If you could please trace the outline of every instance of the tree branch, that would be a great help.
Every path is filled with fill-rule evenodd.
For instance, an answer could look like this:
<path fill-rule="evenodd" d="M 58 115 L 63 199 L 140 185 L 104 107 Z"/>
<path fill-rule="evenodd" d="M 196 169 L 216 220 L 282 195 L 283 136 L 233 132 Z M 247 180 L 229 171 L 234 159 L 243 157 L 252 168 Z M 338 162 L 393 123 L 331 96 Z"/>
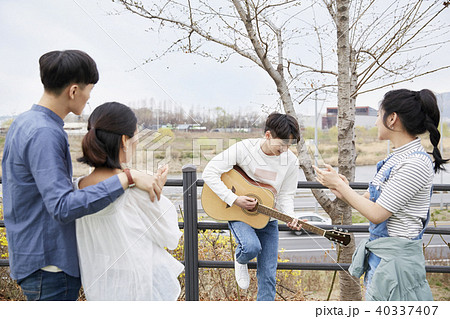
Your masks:
<path fill-rule="evenodd" d="M 401 83 L 410 81 L 419 77 L 420 77 L 433 73 L 446 69 L 450 68 L 450 65 L 446 65 L 448 66 L 445 66 L 435 69 L 416 75 L 410 77 L 399 81 L 396 81 L 376 87 L 377 88 L 370 89 L 360 92 L 357 93 L 358 94 L 358 95 L 374 91 L 390 86 Z M 353 96 L 356 94 L 356 92 L 352 93 L 352 97 Z"/>
<path fill-rule="evenodd" d="M 167 22 L 174 25 L 178 26 L 183 29 L 189 32 L 194 32 L 206 40 L 223 46 L 232 50 L 242 56 L 250 60 L 259 66 L 263 68 L 263 66 L 257 57 L 256 57 L 250 53 L 245 51 L 240 48 L 234 43 L 227 42 L 221 39 L 214 37 L 210 34 L 196 26 L 195 22 L 192 24 L 188 24 L 184 22 L 170 18 L 165 17 L 153 14 L 144 7 L 143 5 L 131 0 L 117 0 L 125 6 L 127 10 L 144 18 L 151 20 L 158 20 L 162 22 Z"/>
<path fill-rule="evenodd" d="M 292 64 L 302 68 L 308 69 L 311 72 L 325 74 L 329 74 L 337 77 L 338 76 L 337 72 L 329 70 L 317 69 L 311 66 L 295 62 L 288 60 L 288 64 Z"/>
<path fill-rule="evenodd" d="M 252 20 L 249 14 L 245 11 L 241 5 L 239 0 L 232 0 L 233 3 L 237 11 L 247 30 L 248 36 L 250 40 L 259 59 L 259 62 L 268 73 L 275 82 L 281 81 L 282 77 L 273 67 L 268 59 L 267 60 L 266 52 L 257 39 L 258 37 L 254 29 L 252 24 Z"/>
<path fill-rule="evenodd" d="M 369 75 L 362 79 L 358 84 L 356 90 L 357 91 L 366 83 L 368 79 L 372 77 L 388 60 L 402 48 L 407 44 L 410 42 L 429 24 L 444 10 L 448 7 L 444 6 L 445 7 L 441 9 L 436 13 L 427 21 L 412 35 L 405 41 L 400 44 L 383 62 L 379 63 L 378 67 Z"/>

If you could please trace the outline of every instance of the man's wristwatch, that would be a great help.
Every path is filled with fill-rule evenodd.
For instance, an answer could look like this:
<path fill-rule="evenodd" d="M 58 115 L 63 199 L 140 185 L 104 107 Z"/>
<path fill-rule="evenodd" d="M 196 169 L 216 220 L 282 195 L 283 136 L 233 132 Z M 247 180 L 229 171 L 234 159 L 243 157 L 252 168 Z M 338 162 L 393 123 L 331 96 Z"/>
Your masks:
<path fill-rule="evenodd" d="M 127 177 L 129 185 L 128 184 L 128 188 L 132 188 L 136 186 L 136 185 L 131 175 L 130 170 L 129 168 L 126 168 L 122 170 L 125 172 L 125 173 Z"/>

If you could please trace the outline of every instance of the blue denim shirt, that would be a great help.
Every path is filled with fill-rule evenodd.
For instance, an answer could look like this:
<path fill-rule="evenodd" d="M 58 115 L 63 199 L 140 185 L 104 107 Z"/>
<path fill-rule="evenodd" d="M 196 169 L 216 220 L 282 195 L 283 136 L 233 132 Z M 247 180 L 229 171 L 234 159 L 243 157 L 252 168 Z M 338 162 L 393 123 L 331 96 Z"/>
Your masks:
<path fill-rule="evenodd" d="M 106 207 L 124 192 L 117 175 L 98 184 L 74 191 L 72 181 L 72 165 L 67 135 L 63 128 L 64 122 L 59 116 L 47 108 L 34 104 L 30 110 L 20 115 L 12 124 L 6 137 L 2 165 L 2 171 L 4 218 L 8 241 L 11 275 L 12 279 L 23 279 L 40 268 L 50 265 L 55 265 L 71 276 L 79 277 L 79 272 L 75 232 L 75 219 L 94 213 Z"/>

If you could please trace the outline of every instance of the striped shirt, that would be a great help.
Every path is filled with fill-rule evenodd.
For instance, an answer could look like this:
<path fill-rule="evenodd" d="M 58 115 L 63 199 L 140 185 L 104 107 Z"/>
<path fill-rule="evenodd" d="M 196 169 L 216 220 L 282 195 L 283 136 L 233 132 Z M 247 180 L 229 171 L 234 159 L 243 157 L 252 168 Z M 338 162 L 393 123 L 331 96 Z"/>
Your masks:
<path fill-rule="evenodd" d="M 414 238 L 419 234 L 423 227 L 423 221 L 427 218 L 430 202 L 430 192 L 434 175 L 433 164 L 425 154 L 411 154 L 418 151 L 425 152 L 422 146 L 419 137 L 411 142 L 393 151 L 387 161 L 375 176 L 372 184 L 380 186 L 382 192 L 376 203 L 393 214 L 389 219 L 387 225 L 389 236 L 394 237 L 399 237 Z M 383 173 L 391 167 L 393 167 L 388 180 L 383 183 Z"/>

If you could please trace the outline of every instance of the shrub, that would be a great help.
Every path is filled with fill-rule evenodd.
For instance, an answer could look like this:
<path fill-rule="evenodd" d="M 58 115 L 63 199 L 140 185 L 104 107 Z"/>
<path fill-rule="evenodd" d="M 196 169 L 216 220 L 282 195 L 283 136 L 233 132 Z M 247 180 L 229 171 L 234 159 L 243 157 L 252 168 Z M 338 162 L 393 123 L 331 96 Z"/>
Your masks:
<path fill-rule="evenodd" d="M 199 268 L 199 300 L 219 301 L 220 300 L 256 300 L 257 288 L 256 270 L 250 268 L 249 272 L 251 280 L 248 290 L 241 290 L 237 285 L 234 274 L 234 269 L 225 268 Z M 198 256 L 199 260 L 227 261 L 233 261 L 236 242 L 229 231 L 221 232 L 218 230 L 205 230 L 198 233 Z M 302 291 L 302 272 L 298 270 L 277 270 L 277 288 L 276 300 L 305 300 Z M 177 248 L 171 252 L 173 256 L 179 260 L 184 260 L 184 234 Z M 179 278 L 182 289 L 179 300 L 185 300 L 184 282 L 185 278 L 183 273 Z M 282 259 L 280 254 L 278 258 L 278 262 L 289 262 L 289 259 Z"/>

